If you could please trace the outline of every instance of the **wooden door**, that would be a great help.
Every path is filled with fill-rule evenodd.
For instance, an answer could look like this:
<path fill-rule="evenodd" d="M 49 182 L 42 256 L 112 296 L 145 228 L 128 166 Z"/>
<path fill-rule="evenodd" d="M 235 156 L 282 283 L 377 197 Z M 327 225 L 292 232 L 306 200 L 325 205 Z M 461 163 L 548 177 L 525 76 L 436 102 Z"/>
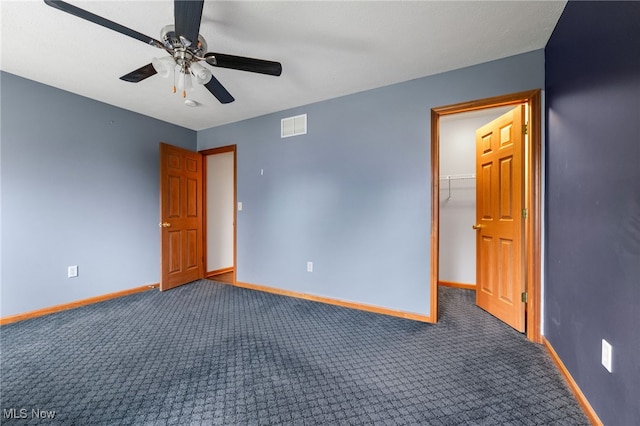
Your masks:
<path fill-rule="evenodd" d="M 473 227 L 477 230 L 476 273 L 477 278 L 476 301 L 477 305 L 522 333 L 525 327 L 525 305 L 521 298 L 524 287 L 523 218 L 524 196 L 523 166 L 524 106 L 519 106 L 476 131 L 476 174 L 477 178 L 476 201 L 476 223 Z"/>
<path fill-rule="evenodd" d="M 203 244 L 202 231 L 203 227 L 202 178 L 202 156 L 198 153 L 162 143 L 160 143 L 160 170 L 161 180 L 160 187 L 161 273 L 160 290 L 164 291 L 193 281 L 203 277 Z"/>

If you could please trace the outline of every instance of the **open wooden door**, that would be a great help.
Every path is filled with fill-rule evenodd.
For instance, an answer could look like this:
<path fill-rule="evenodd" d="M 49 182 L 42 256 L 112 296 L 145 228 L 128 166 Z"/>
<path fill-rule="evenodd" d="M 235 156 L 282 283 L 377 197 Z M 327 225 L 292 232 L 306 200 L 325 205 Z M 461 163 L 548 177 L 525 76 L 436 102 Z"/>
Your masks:
<path fill-rule="evenodd" d="M 203 227 L 202 156 L 198 153 L 162 143 L 160 143 L 160 173 L 161 177 L 160 190 L 161 269 L 160 291 L 164 291 L 193 281 L 203 277 L 203 244 L 202 231 Z"/>
<path fill-rule="evenodd" d="M 476 223 L 473 227 L 477 232 L 476 269 L 477 280 L 476 301 L 477 305 L 522 333 L 525 328 L 525 303 L 520 299 L 525 288 L 524 271 L 523 218 L 524 196 L 523 166 L 524 162 L 523 155 L 524 123 L 525 111 L 524 106 L 519 106 L 476 131 L 476 174 L 477 178 L 476 209 Z"/>

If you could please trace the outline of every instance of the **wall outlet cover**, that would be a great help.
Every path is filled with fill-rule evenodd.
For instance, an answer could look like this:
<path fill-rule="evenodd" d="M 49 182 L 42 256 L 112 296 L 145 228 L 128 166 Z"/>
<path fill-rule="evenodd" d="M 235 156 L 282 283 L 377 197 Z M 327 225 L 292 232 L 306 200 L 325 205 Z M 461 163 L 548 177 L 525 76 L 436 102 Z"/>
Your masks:
<path fill-rule="evenodd" d="M 611 373 L 612 371 L 612 347 L 610 343 L 609 343 L 604 339 L 602 339 L 602 343 L 601 362 L 604 367 Z"/>

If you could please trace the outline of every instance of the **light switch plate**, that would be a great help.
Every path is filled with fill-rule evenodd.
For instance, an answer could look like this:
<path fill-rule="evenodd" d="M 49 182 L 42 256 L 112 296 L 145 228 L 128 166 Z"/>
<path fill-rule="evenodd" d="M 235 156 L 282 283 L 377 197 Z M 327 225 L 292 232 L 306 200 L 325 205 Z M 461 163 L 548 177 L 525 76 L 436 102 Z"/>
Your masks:
<path fill-rule="evenodd" d="M 68 269 L 68 278 L 78 277 L 78 266 L 76 265 L 72 266 L 69 266 Z"/>

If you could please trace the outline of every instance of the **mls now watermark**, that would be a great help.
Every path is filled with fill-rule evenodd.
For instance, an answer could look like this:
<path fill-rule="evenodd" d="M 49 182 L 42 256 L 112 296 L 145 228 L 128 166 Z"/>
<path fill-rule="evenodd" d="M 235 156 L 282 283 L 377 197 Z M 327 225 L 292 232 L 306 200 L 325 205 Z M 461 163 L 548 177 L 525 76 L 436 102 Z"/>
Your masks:
<path fill-rule="evenodd" d="M 50 419 L 48 420 L 54 419 L 56 415 L 56 411 L 52 410 L 44 410 L 36 408 L 30 410 L 25 408 L 11 408 L 7 409 L 3 409 L 2 415 L 4 419 Z"/>

